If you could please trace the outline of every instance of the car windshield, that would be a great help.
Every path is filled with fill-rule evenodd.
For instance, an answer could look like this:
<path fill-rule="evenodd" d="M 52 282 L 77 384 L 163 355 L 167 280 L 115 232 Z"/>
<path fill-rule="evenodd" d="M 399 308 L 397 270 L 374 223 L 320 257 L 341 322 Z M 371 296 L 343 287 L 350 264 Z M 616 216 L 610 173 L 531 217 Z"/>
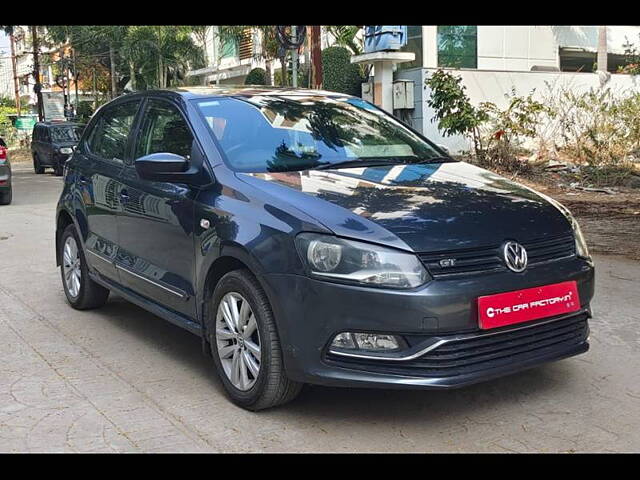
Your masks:
<path fill-rule="evenodd" d="M 59 126 L 51 128 L 51 137 L 53 142 L 58 143 L 77 143 L 81 136 L 82 132 L 82 128 L 77 126 Z"/>
<path fill-rule="evenodd" d="M 434 147 L 390 116 L 385 114 L 364 100 L 357 98 L 308 94 L 308 96 L 298 95 L 259 95 L 243 97 L 226 97 L 196 101 L 198 107 L 221 146 L 232 169 L 243 172 L 274 172 L 295 171 L 317 168 L 332 168 L 339 165 L 352 166 L 371 164 L 414 163 L 434 161 L 451 161 Z"/>

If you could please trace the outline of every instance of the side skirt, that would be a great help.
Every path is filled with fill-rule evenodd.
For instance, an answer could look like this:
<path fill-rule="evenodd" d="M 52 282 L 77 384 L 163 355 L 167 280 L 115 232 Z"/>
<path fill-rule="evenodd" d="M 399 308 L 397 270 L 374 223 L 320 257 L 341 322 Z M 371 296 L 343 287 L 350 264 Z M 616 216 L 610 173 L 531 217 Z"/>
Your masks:
<path fill-rule="evenodd" d="M 110 280 L 95 273 L 89 273 L 92 279 L 104 287 L 113 291 L 127 300 L 148 311 L 175 325 L 185 329 L 202 338 L 202 326 L 191 319 L 159 305 L 143 296 Z"/>

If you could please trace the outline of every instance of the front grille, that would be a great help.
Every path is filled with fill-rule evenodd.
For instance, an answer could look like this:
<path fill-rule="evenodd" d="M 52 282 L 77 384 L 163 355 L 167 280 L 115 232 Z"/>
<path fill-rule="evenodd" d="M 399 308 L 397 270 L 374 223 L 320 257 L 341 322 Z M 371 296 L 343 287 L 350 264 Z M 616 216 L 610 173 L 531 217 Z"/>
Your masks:
<path fill-rule="evenodd" d="M 417 255 L 433 277 L 454 275 L 483 273 L 503 271 L 508 270 L 502 258 L 501 245 L 495 245 L 488 247 L 439 252 L 421 253 Z M 528 257 L 528 266 L 533 266 L 543 263 L 568 258 L 575 255 L 575 242 L 572 234 L 547 239 L 525 242 L 521 242 L 527 251 Z"/>
<path fill-rule="evenodd" d="M 361 369 L 382 373 L 440 378 L 474 373 L 479 371 L 511 365 L 558 351 L 565 350 L 585 342 L 588 336 L 587 312 L 569 317 L 523 327 L 513 327 L 497 332 L 486 332 L 466 337 L 442 336 L 437 338 L 447 341 L 438 347 L 413 360 L 403 361 L 373 360 L 339 356 L 329 352 L 326 360 L 344 367 Z"/>

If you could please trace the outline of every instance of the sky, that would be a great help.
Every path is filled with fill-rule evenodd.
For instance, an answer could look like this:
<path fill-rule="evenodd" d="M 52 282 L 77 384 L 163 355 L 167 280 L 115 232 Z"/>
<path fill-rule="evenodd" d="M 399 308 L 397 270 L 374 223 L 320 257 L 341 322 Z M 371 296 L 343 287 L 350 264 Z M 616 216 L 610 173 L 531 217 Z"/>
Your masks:
<path fill-rule="evenodd" d="M 4 34 L 4 32 L 0 31 L 0 55 L 9 55 L 10 53 L 9 37 Z"/>

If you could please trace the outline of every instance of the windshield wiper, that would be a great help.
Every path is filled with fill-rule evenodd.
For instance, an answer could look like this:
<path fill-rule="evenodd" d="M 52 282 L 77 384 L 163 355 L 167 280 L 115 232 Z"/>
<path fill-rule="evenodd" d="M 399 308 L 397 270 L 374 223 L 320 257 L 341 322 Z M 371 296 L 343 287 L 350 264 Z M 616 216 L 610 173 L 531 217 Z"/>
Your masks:
<path fill-rule="evenodd" d="M 343 168 L 358 167 L 384 166 L 389 165 L 409 165 L 450 162 L 455 162 L 456 160 L 450 157 L 440 156 L 422 159 L 416 156 L 404 156 L 400 157 L 370 157 L 353 160 L 347 160 L 339 162 L 321 164 L 310 168 L 318 170 L 337 169 Z"/>
<path fill-rule="evenodd" d="M 438 163 L 449 162 L 453 162 L 457 161 L 453 158 L 451 157 L 441 156 L 437 156 L 439 157 L 434 157 L 418 161 L 413 163 L 417 164 L 421 164 Z"/>
<path fill-rule="evenodd" d="M 335 169 L 354 167 L 364 167 L 381 166 L 392 165 L 407 164 L 412 163 L 407 161 L 407 159 L 413 159 L 418 157 L 384 157 L 374 158 L 371 157 L 354 160 L 347 160 L 339 162 L 329 163 L 319 165 L 311 168 L 318 170 Z"/>

